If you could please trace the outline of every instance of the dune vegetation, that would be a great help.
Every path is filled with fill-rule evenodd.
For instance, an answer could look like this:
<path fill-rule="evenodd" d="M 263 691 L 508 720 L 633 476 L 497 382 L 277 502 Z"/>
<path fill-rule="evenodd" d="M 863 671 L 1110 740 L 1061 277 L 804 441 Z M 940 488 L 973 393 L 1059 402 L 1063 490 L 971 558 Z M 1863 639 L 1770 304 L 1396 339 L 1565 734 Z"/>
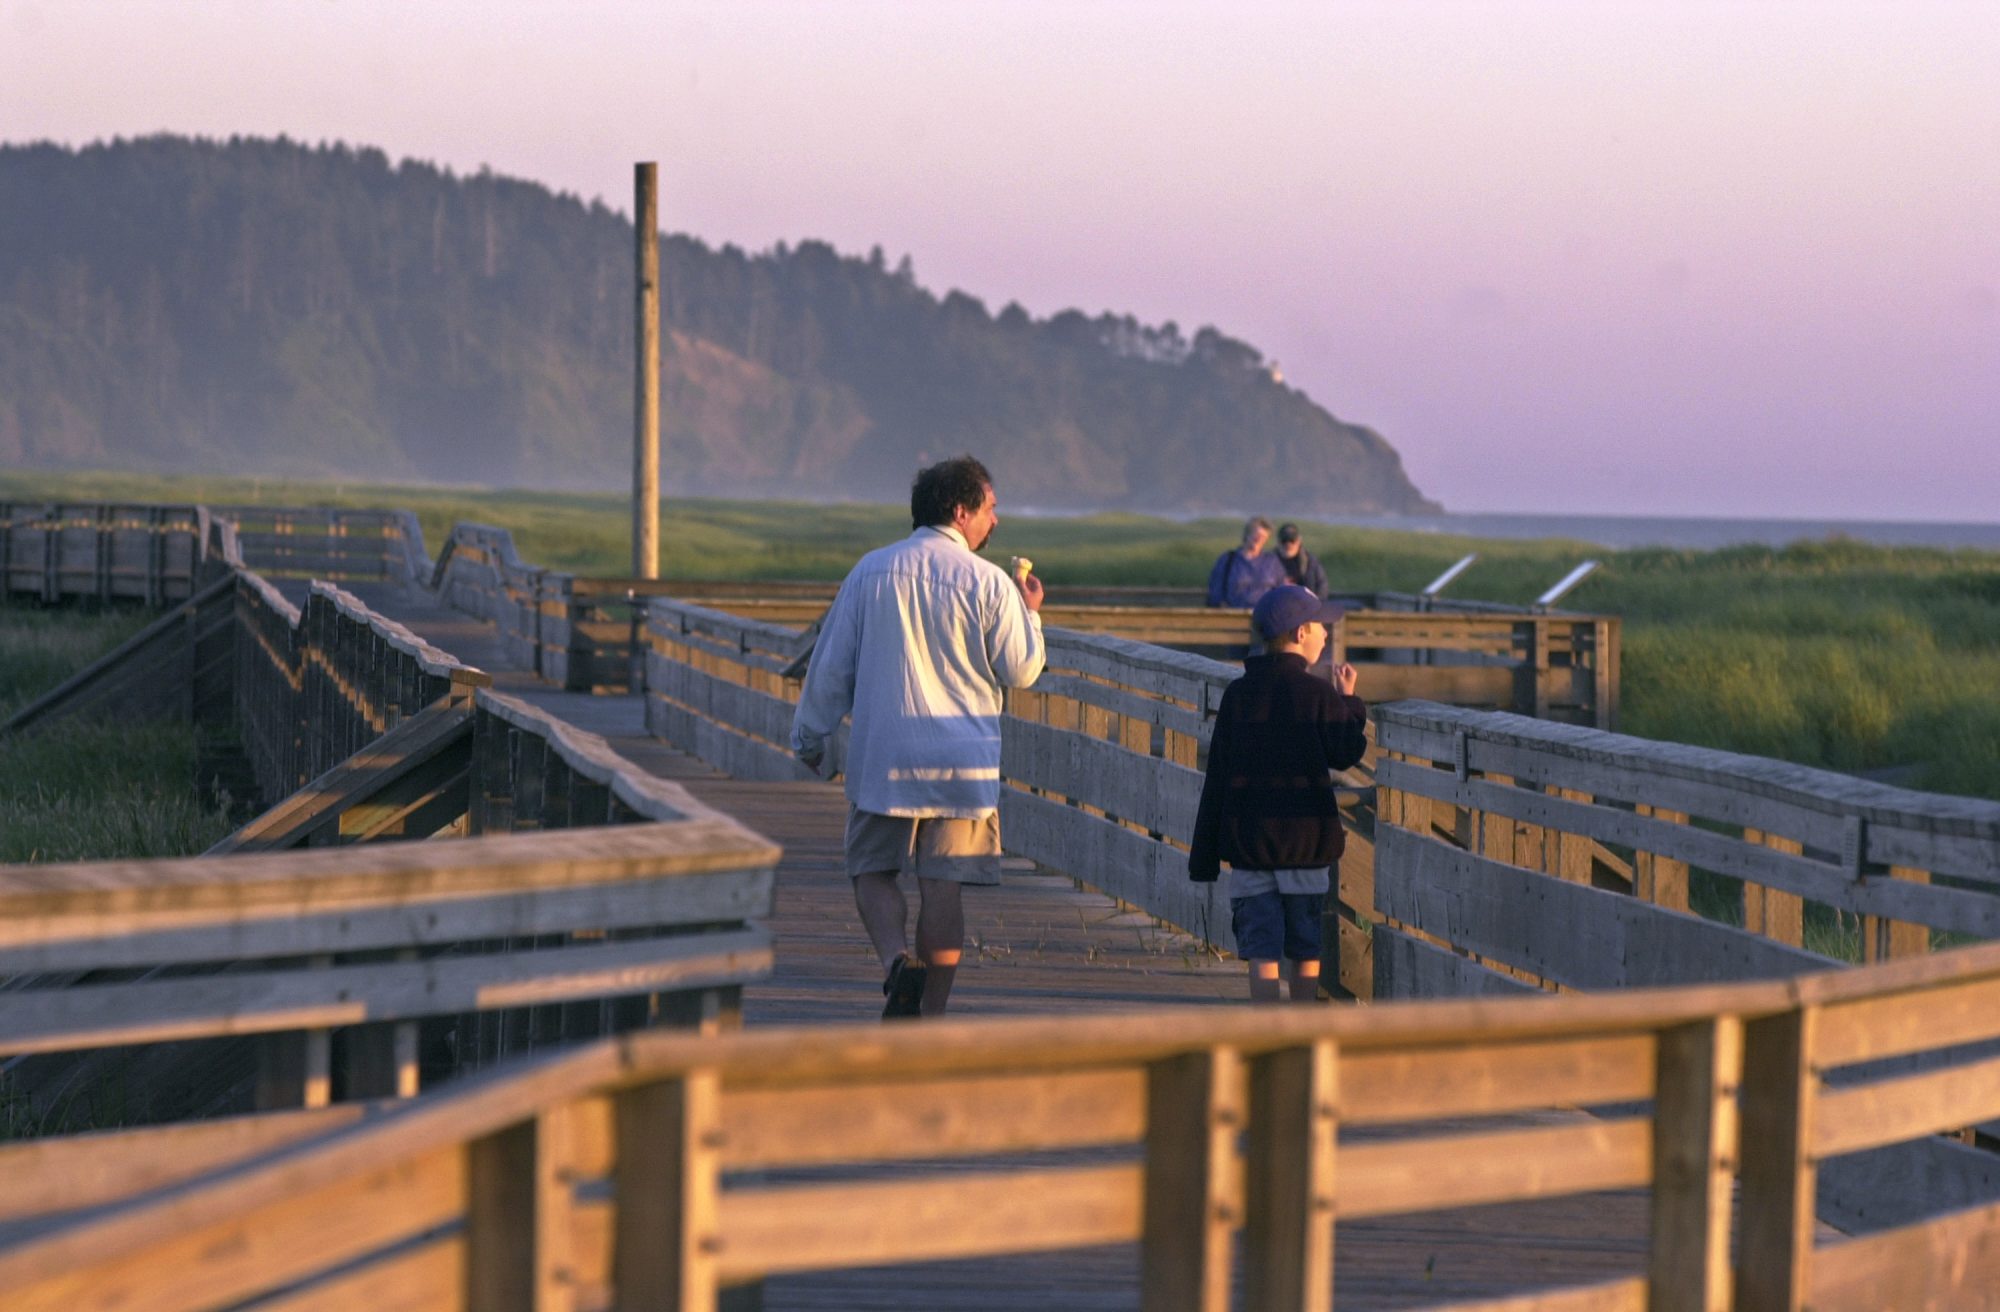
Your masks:
<path fill-rule="evenodd" d="M 1340 590 L 1416 590 L 1469 550 L 1481 559 L 1450 588 L 1454 596 L 1518 603 L 1529 601 L 1584 557 L 1604 563 L 1564 604 L 1623 618 L 1622 730 L 1640 736 L 1727 749 L 1876 777 L 1918 788 L 2000 799 L 2000 553 L 1881 547 L 1840 539 L 1698 551 L 1657 548 L 1607 552 L 1576 542 L 1490 540 L 1309 524 L 1305 536 Z M 615 575 L 627 572 L 628 511 L 618 496 L 99 475 L 0 476 L 0 498 L 161 499 L 405 507 L 418 513 L 433 551 L 458 519 L 508 526 L 525 559 L 566 570 Z M 671 578 L 838 579 L 859 553 L 907 533 L 907 513 L 894 506 L 669 499 L 663 511 L 663 571 Z M 997 550 L 1031 555 L 1050 583 L 1199 588 L 1215 555 L 1234 541 L 1240 524 L 1232 519 L 1169 520 L 1128 514 L 1052 517 L 1009 515 L 1003 492 Z"/>
<path fill-rule="evenodd" d="M 0 734 L 0 864 L 73 860 L 180 856 L 202 851 L 229 831 L 227 815 L 202 801 L 195 791 L 196 743 L 193 729 L 183 724 L 58 723 L 29 734 Z M 149 616 L 130 607 L 99 611 L 0 605 L 0 721 L 142 628 Z"/>

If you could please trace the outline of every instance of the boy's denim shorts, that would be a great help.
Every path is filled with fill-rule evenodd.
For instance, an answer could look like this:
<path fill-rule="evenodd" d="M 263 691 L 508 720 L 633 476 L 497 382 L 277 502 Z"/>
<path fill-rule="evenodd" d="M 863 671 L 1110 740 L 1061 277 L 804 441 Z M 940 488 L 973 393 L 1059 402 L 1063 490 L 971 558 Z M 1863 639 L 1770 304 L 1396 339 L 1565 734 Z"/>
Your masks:
<path fill-rule="evenodd" d="M 1321 955 L 1321 922 L 1325 901 L 1325 894 L 1281 893 L 1274 890 L 1231 899 L 1232 927 L 1236 942 L 1236 956 L 1246 960 L 1318 960 Z"/>

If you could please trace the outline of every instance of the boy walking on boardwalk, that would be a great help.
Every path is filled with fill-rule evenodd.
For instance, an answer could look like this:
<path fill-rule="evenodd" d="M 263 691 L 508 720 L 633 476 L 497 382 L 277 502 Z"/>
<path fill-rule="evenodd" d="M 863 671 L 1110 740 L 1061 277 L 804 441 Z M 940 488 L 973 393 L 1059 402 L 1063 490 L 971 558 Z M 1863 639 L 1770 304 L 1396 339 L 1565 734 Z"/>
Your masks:
<path fill-rule="evenodd" d="M 1354 693 L 1357 671 L 1344 661 L 1333 668 L 1332 683 L 1308 671 L 1323 653 L 1339 607 L 1294 584 L 1267 592 L 1253 610 L 1253 626 L 1267 644 L 1266 654 L 1245 660 L 1245 674 L 1227 687 L 1217 714 L 1189 859 L 1189 875 L 1195 881 L 1215 881 L 1226 860 L 1237 953 L 1247 961 L 1252 1001 L 1278 1001 L 1280 958 L 1288 962 L 1291 1001 L 1314 1002 L 1320 973 L 1321 913 L 1345 844 L 1329 772 L 1357 764 L 1365 752 L 1366 706 Z"/>

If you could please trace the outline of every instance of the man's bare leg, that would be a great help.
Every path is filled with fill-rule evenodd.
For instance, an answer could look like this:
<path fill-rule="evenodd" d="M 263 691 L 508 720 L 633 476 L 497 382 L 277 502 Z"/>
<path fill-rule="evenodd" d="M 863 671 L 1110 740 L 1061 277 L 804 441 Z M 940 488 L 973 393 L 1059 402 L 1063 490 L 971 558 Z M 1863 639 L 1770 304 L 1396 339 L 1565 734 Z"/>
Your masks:
<path fill-rule="evenodd" d="M 1247 963 L 1250 1000 L 1254 1003 L 1280 1002 L 1280 985 L 1279 962 L 1275 960 L 1250 959 Z"/>
<path fill-rule="evenodd" d="M 1289 1000 L 1296 1003 L 1313 1003 L 1318 1001 L 1318 988 L 1322 963 L 1317 959 L 1294 959 L 1289 962 Z"/>
<path fill-rule="evenodd" d="M 856 906 L 885 972 L 899 956 L 908 954 L 907 921 L 907 902 L 894 871 L 861 874 L 853 879 Z"/>
<path fill-rule="evenodd" d="M 962 954 L 965 932 L 961 891 L 963 886 L 956 881 L 918 878 L 920 899 L 916 935 L 917 955 L 927 972 L 920 1013 L 925 1016 L 938 1016 L 944 1013 Z"/>

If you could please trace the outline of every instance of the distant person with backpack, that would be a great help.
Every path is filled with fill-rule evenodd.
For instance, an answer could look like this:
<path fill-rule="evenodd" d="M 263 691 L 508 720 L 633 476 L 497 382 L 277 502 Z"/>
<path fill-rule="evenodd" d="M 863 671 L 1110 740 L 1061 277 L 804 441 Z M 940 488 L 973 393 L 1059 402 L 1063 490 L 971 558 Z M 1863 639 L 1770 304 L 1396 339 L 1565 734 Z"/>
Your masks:
<path fill-rule="evenodd" d="M 1289 583 L 1306 588 L 1317 597 L 1324 598 L 1328 593 L 1328 577 L 1318 559 L 1302 546 L 1300 530 L 1296 524 L 1288 522 L 1280 527 L 1277 534 L 1277 556 Z"/>
<path fill-rule="evenodd" d="M 1215 562 L 1208 581 L 1206 605 L 1213 608 L 1251 609 L 1268 592 L 1286 582 L 1285 570 L 1275 555 L 1263 551 L 1273 532 L 1269 521 L 1259 515 L 1246 521 L 1241 546 L 1221 554 Z"/>

